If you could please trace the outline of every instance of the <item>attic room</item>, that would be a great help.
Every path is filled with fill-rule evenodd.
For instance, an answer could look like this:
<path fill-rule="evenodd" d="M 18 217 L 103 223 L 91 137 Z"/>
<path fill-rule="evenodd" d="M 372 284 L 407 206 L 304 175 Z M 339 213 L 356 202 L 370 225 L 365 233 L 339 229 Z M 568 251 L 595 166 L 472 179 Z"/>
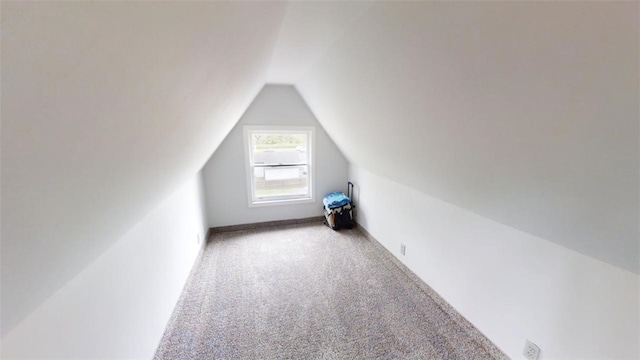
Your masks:
<path fill-rule="evenodd" d="M 2 359 L 301 358 L 525 358 L 529 341 L 538 347 L 537 359 L 639 359 L 640 351 L 640 3 L 630 2 L 39 2 L 1 1 L 0 87 L 1 153 L 0 165 L 1 355 Z M 316 286 L 314 295 L 286 305 L 321 304 L 330 316 L 311 319 L 319 324 L 357 325 L 352 342 L 333 326 L 320 326 L 274 348 L 272 334 L 233 343 L 217 343 L 237 329 L 272 330 L 281 318 L 258 319 L 224 309 L 248 289 L 250 276 L 296 286 L 265 298 L 248 313 L 265 311 Z M 347 190 L 347 182 L 353 183 L 355 228 L 333 231 L 322 224 L 324 194 Z M 253 161 L 282 145 L 256 140 L 269 134 L 286 135 L 295 168 L 277 172 Z M 278 204 L 261 201 L 273 191 L 268 185 L 295 176 L 302 201 L 291 201 L 287 192 Z M 188 322 L 180 318 L 199 288 L 213 289 L 200 295 L 212 306 L 197 304 Z M 384 315 L 350 324 L 350 309 Z M 231 356 L 190 352 L 195 339 L 212 352 L 229 349 Z M 466 335 L 464 343 L 441 341 L 450 328 Z M 432 339 L 434 347 L 424 350 L 403 336 Z M 202 321 L 213 336 L 188 332 Z M 340 296 L 358 290 L 357 307 Z M 421 319 L 435 311 L 448 322 L 430 319 Z M 311 265 L 303 271 L 291 271 L 304 261 Z M 488 350 L 472 357 L 466 348 Z"/>

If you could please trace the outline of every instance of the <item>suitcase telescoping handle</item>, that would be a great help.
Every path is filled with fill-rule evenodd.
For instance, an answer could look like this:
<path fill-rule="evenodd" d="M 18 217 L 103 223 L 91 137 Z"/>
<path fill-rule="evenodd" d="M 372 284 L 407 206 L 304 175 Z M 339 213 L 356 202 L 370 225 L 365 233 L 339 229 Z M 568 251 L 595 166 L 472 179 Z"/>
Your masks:
<path fill-rule="evenodd" d="M 348 193 L 347 195 L 351 200 L 353 203 L 353 196 L 352 198 L 353 193 L 353 189 L 354 185 L 352 182 L 348 182 Z"/>

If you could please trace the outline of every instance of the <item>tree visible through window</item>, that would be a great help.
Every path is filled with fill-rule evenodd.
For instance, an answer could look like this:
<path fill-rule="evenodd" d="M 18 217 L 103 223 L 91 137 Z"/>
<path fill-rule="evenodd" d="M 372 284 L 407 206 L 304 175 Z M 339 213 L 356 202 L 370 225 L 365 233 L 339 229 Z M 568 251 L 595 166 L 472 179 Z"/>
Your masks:
<path fill-rule="evenodd" d="M 275 204 L 273 203 L 300 201 L 312 201 L 312 166 L 314 129 L 310 127 L 260 127 L 246 126 L 245 131 L 245 149 L 248 167 L 247 172 L 248 189 L 250 197 L 250 205 Z"/>

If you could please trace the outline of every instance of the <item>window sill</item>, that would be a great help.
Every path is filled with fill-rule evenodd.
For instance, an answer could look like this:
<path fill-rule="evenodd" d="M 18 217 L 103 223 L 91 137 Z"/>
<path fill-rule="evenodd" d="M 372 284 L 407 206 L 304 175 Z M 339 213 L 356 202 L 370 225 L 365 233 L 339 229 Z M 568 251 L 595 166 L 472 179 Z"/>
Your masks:
<path fill-rule="evenodd" d="M 291 199 L 269 200 L 264 200 L 252 201 L 249 203 L 249 207 L 265 207 L 272 206 L 291 205 L 306 204 L 315 202 L 314 198 L 301 198 Z"/>

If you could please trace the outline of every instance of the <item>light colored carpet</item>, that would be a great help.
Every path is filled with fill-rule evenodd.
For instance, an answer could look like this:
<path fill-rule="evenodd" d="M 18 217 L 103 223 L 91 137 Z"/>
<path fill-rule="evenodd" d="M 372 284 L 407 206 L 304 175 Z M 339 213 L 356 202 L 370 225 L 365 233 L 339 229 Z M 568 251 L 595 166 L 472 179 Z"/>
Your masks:
<path fill-rule="evenodd" d="M 370 240 L 357 229 L 335 232 L 320 223 L 311 223 L 215 234 L 206 247 L 192 273 L 156 353 L 155 359 L 488 359 L 505 357 L 475 329 L 449 307 L 378 244 Z"/>

